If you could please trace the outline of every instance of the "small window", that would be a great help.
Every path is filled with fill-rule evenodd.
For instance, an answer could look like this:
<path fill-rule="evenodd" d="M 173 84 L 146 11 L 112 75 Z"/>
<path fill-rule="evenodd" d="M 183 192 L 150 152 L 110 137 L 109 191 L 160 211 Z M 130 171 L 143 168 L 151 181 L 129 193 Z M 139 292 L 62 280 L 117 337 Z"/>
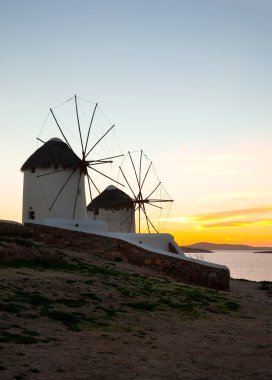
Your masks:
<path fill-rule="evenodd" d="M 31 168 L 31 173 L 35 173 L 35 168 Z"/>
<path fill-rule="evenodd" d="M 28 219 L 34 220 L 35 218 L 35 211 L 32 210 L 28 212 Z"/>
<path fill-rule="evenodd" d="M 95 211 L 95 215 L 99 215 L 99 208 L 96 208 Z"/>

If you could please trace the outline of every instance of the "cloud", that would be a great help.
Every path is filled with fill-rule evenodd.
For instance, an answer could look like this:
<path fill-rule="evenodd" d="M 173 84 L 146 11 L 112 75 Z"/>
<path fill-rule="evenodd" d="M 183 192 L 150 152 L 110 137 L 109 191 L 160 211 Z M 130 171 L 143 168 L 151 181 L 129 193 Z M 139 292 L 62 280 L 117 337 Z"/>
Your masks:
<path fill-rule="evenodd" d="M 240 221 L 215 223 L 202 224 L 204 225 L 200 226 L 204 229 L 215 228 L 223 228 L 236 227 L 255 226 L 265 226 L 272 225 L 272 220 L 257 220 L 253 221 Z"/>
<path fill-rule="evenodd" d="M 194 221 L 196 222 L 198 221 L 202 222 L 214 220 L 223 220 L 247 215 L 247 216 L 272 212 L 272 206 L 266 206 L 262 207 L 258 207 L 254 208 L 243 209 L 224 211 L 215 212 L 196 215 L 192 215 L 190 218 Z"/>
<path fill-rule="evenodd" d="M 160 221 L 164 222 L 177 223 L 188 223 L 192 222 L 189 218 L 188 216 L 180 216 L 176 217 L 162 218 L 160 218 Z"/>
<path fill-rule="evenodd" d="M 236 226 L 241 225 L 264 222 L 267 223 L 267 220 L 265 221 L 256 218 L 257 215 L 261 214 L 272 213 L 272 205 L 267 206 L 259 207 L 243 209 L 232 210 L 215 212 L 202 214 L 188 215 L 166 218 L 162 218 L 161 221 L 166 221 L 171 223 L 192 224 L 198 224 L 202 226 L 224 226 L 232 225 L 233 227 L 236 222 Z M 245 217 L 249 218 L 248 220 L 244 221 Z"/>

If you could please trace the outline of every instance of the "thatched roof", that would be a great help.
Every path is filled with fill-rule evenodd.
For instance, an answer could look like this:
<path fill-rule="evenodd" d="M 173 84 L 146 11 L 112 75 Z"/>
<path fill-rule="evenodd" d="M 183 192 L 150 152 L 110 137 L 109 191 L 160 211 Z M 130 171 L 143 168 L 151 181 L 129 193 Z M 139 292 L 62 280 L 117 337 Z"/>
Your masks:
<path fill-rule="evenodd" d="M 21 171 L 29 170 L 38 168 L 43 169 L 54 167 L 54 169 L 61 168 L 70 168 L 76 166 L 80 161 L 79 157 L 68 147 L 68 145 L 61 140 L 57 138 L 53 138 L 48 141 L 42 146 L 33 153 L 22 166 Z"/>
<path fill-rule="evenodd" d="M 119 189 L 114 186 L 109 186 L 101 193 L 95 198 L 91 201 L 87 207 L 87 211 L 94 211 L 100 209 L 112 210 L 129 209 L 133 209 L 134 205 L 133 201 L 126 193 Z"/>

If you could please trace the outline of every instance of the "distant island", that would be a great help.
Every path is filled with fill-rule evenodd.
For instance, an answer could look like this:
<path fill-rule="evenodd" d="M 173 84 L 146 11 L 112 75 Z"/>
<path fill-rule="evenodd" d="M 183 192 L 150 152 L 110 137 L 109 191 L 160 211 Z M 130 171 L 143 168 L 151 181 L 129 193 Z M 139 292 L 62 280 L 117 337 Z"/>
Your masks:
<path fill-rule="evenodd" d="M 259 250 L 266 251 L 265 253 L 272 253 L 272 247 L 259 247 L 246 245 L 236 244 L 222 244 L 214 243 L 202 242 L 198 242 L 200 243 L 195 243 L 187 246 L 183 246 L 180 248 L 182 248 L 184 252 L 200 252 L 204 253 L 207 252 L 212 252 L 215 250 L 257 250 L 260 252 Z"/>
<path fill-rule="evenodd" d="M 182 248 L 183 252 L 190 253 L 211 253 L 214 251 L 209 250 L 196 247 L 188 246 L 181 246 L 181 250 Z"/>
<path fill-rule="evenodd" d="M 263 251 L 256 251 L 253 253 L 272 253 L 272 250 L 265 250 Z"/>

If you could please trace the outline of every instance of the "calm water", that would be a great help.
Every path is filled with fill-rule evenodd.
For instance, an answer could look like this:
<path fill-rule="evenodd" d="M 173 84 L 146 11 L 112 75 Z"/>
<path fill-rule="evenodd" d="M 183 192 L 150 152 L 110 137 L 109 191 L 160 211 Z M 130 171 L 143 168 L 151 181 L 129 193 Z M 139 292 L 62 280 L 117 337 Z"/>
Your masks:
<path fill-rule="evenodd" d="M 241 278 L 256 281 L 272 281 L 272 253 L 254 253 L 254 251 L 247 251 L 242 250 L 234 251 L 222 250 L 220 251 L 215 251 L 212 253 L 186 253 L 186 256 L 214 263 L 225 265 L 230 269 L 230 273 L 232 278 Z"/>

